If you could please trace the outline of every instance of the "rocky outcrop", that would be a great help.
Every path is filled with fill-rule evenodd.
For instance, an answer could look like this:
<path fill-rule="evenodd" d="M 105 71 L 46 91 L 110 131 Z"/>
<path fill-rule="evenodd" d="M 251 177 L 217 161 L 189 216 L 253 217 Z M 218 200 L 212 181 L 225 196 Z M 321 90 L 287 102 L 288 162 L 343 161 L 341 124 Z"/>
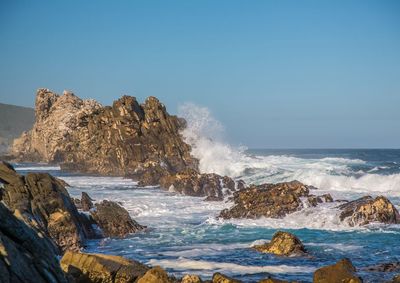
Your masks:
<path fill-rule="evenodd" d="M 201 283 L 203 282 L 201 278 L 198 275 L 188 274 L 182 277 L 181 283 Z"/>
<path fill-rule="evenodd" d="M 67 281 L 59 266 L 56 256 L 57 250 L 51 241 L 44 237 L 28 226 L 22 221 L 18 219 L 0 202 L 0 281 L 6 283 L 45 283 L 49 282 L 60 283 L 66 283 Z"/>
<path fill-rule="evenodd" d="M 106 255 L 100 254 L 91 254 L 67 251 L 61 259 L 61 267 L 66 274 L 67 274 L 77 282 L 82 282 L 95 283 L 99 282 L 104 283 L 136 282 L 137 279 L 142 277 L 150 268 L 136 261 L 129 260 L 119 256 Z"/>
<path fill-rule="evenodd" d="M 284 217 L 286 215 L 302 209 L 304 206 L 303 202 L 301 198 L 306 198 L 312 196 L 309 192 L 310 187 L 307 186 L 297 181 L 290 182 L 287 182 L 275 184 L 265 184 L 244 189 L 234 193 L 234 205 L 232 208 L 223 210 L 220 214 L 220 217 L 227 219 L 234 218 L 257 218 L 261 217 L 278 218 Z"/>
<path fill-rule="evenodd" d="M 84 211 L 88 211 L 94 207 L 92 201 L 93 201 L 90 197 L 86 192 L 82 192 L 81 195 L 80 205 L 82 210 Z"/>
<path fill-rule="evenodd" d="M 341 221 L 345 221 L 351 226 L 355 226 L 364 225 L 368 224 L 372 222 L 379 222 L 389 224 L 393 224 L 400 223 L 400 216 L 398 211 L 390 201 L 386 198 L 382 196 L 375 197 L 375 199 L 369 196 L 366 196 L 359 199 L 343 204 L 337 207 L 341 210 L 340 217 Z"/>
<path fill-rule="evenodd" d="M 115 202 L 105 200 L 95 205 L 95 209 L 91 210 L 90 213 L 94 221 L 101 229 L 105 237 L 124 237 L 128 234 L 137 232 L 146 228 L 146 227 L 139 224 L 130 217 L 128 211 Z"/>
<path fill-rule="evenodd" d="M 138 283 L 172 283 L 176 282 L 174 278 L 170 278 L 165 270 L 158 266 L 156 266 L 147 271 L 137 282 Z"/>
<path fill-rule="evenodd" d="M 357 276 L 355 267 L 352 264 L 350 260 L 345 258 L 337 262 L 336 264 L 320 268 L 315 271 L 313 277 L 313 283 L 335 283 L 339 282 L 348 283 L 361 283 L 362 279 Z"/>
<path fill-rule="evenodd" d="M 64 186 L 64 182 L 46 173 L 29 173 L 25 176 L 17 174 L 11 165 L 5 162 L 0 162 L 0 182 L 4 185 L 3 194 L 3 201 L 14 214 L 30 226 L 47 236 L 53 239 L 56 244 L 63 250 L 68 249 L 78 250 L 83 244 L 85 237 L 90 237 L 90 227 L 85 227 L 81 221 L 81 216 L 70 198 L 68 193 Z"/>
<path fill-rule="evenodd" d="M 231 194 L 235 191 L 243 188 L 244 184 L 242 181 L 236 182 L 229 177 L 225 176 L 223 177 L 217 174 L 199 174 L 196 170 L 188 169 L 173 175 L 169 175 L 165 176 L 160 179 L 160 186 L 165 189 L 171 191 L 190 196 L 204 197 L 209 197 L 209 200 L 222 200 L 222 196 Z"/>
<path fill-rule="evenodd" d="M 225 275 L 218 272 L 216 274 L 215 272 L 212 278 L 212 283 L 241 283 L 242 281 L 231 278 Z"/>
<path fill-rule="evenodd" d="M 263 253 L 269 253 L 282 256 L 301 256 L 306 254 L 307 252 L 304 246 L 298 237 L 288 232 L 278 231 L 273 236 L 272 240 L 268 243 L 261 245 L 257 245 L 253 248 Z"/>
<path fill-rule="evenodd" d="M 30 158 L 34 155 L 36 160 L 48 162 L 56 162 L 61 164 L 62 169 L 107 175 L 129 176 L 139 178 L 146 173 L 145 185 L 156 185 L 161 177 L 167 174 L 173 174 L 188 168 L 197 168 L 198 163 L 190 154 L 190 146 L 184 142 L 179 132 L 185 125 L 184 120 L 168 114 L 164 105 L 154 97 L 148 97 L 144 104 L 139 104 L 135 97 L 125 96 L 115 101 L 111 107 L 103 107 L 98 103 L 92 100 L 82 100 L 70 92 L 66 92 L 62 95 L 58 95 L 47 89 L 39 89 L 36 97 L 35 110 L 36 119 L 33 129 L 14 142 L 13 151 L 20 159 Z"/>

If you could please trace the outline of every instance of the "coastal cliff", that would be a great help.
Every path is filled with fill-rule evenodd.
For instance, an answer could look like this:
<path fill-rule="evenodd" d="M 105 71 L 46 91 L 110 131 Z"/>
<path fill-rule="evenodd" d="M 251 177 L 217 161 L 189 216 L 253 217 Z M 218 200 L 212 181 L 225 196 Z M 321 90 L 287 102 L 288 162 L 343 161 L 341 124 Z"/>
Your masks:
<path fill-rule="evenodd" d="M 35 104 L 35 122 L 33 128 L 14 141 L 12 152 L 19 160 L 41 161 L 51 163 L 59 163 L 64 170 L 106 175 L 125 176 L 138 178 L 146 172 L 146 185 L 156 184 L 163 175 L 173 174 L 188 168 L 197 169 L 198 161 L 190 155 L 190 146 L 184 142 L 179 132 L 185 125 L 185 121 L 168 113 L 164 105 L 156 97 L 149 97 L 143 104 L 139 104 L 135 97 L 124 96 L 114 102 L 112 106 L 104 106 L 93 100 L 84 100 L 67 91 L 59 95 L 47 89 L 38 89 Z"/>

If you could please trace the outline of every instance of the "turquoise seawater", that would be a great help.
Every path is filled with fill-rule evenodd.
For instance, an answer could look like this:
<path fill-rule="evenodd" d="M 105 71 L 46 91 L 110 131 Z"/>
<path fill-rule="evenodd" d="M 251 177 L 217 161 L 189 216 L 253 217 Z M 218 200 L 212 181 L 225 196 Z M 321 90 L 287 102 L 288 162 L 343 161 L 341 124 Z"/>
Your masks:
<path fill-rule="evenodd" d="M 97 200 L 108 199 L 122 202 L 136 221 L 150 228 L 145 232 L 133 235 L 123 239 L 105 239 L 88 241 L 86 252 L 100 252 L 120 255 L 154 265 L 159 265 L 178 276 L 189 273 L 199 274 L 206 280 L 216 271 L 231 275 L 246 282 L 254 282 L 271 274 L 276 278 L 311 282 L 313 272 L 316 268 L 333 263 L 344 257 L 350 258 L 366 282 L 383 282 L 395 274 L 363 271 L 363 267 L 386 262 L 400 261 L 400 225 L 373 224 L 366 227 L 350 227 L 339 221 L 335 204 L 324 204 L 316 208 L 308 208 L 281 219 L 270 219 L 222 221 L 216 218 L 220 210 L 233 204 L 222 202 L 204 202 L 202 198 L 187 197 L 164 191 L 156 187 L 148 188 L 139 188 L 132 180 L 115 177 L 104 177 L 73 175 L 60 171 L 56 165 L 52 167 L 44 164 L 16 164 L 17 170 L 22 173 L 35 171 L 48 172 L 65 180 L 70 184 L 69 193 L 75 197 L 79 197 L 82 191 L 88 192 L 91 197 Z M 255 183 L 289 181 L 296 179 L 306 184 L 319 188 L 316 194 L 331 193 L 334 198 L 351 200 L 364 195 L 385 195 L 400 209 L 400 150 L 250 150 L 243 152 L 237 152 L 227 160 L 202 158 L 201 170 L 228 174 L 249 183 Z M 302 240 L 310 254 L 308 257 L 292 257 L 286 258 L 258 253 L 250 248 L 253 244 L 268 241 L 277 230 L 289 231 L 295 234 Z"/>

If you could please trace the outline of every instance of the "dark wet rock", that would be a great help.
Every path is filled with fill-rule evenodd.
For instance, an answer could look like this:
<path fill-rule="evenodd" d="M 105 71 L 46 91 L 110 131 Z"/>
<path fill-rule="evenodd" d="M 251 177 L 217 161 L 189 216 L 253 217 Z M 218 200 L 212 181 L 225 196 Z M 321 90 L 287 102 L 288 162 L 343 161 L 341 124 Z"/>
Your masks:
<path fill-rule="evenodd" d="M 314 272 L 313 279 L 313 283 L 335 283 L 339 282 L 348 283 L 361 283 L 362 279 L 356 275 L 356 268 L 354 267 L 349 259 L 345 258 L 337 262 L 336 264 L 323 267 L 318 269 Z"/>
<path fill-rule="evenodd" d="M 400 271 L 400 262 L 390 262 L 388 263 L 383 263 L 375 265 L 362 268 L 362 270 L 373 272 L 393 272 Z"/>
<path fill-rule="evenodd" d="M 0 162 L 0 182 L 4 184 L 4 192 L 3 201 L 14 214 L 30 226 L 53 239 L 56 244 L 63 250 L 70 249 L 77 250 L 83 245 L 84 239 L 90 235 L 90 229 L 81 223 L 80 218 L 81 217 L 64 186 L 64 183 L 57 179 L 46 173 L 28 173 L 25 177 L 16 173 L 10 164 L 4 162 Z"/>
<path fill-rule="evenodd" d="M 288 214 L 301 210 L 304 207 L 302 199 L 310 196 L 309 191 L 309 187 L 297 181 L 291 181 L 293 182 L 288 182 L 273 184 L 266 184 L 255 186 L 235 192 L 233 198 L 234 206 L 221 212 L 219 216 L 226 219 L 235 218 L 257 218 L 262 217 L 277 218 L 281 218 Z"/>
<path fill-rule="evenodd" d="M 185 126 L 185 121 L 175 116 L 169 115 L 164 105 L 154 97 L 148 97 L 143 104 L 139 104 L 135 97 L 124 96 L 114 102 L 112 106 L 103 107 L 94 100 L 83 100 L 68 91 L 61 95 L 56 94 L 47 89 L 39 89 L 36 96 L 35 109 L 36 120 L 32 130 L 14 141 L 13 153 L 22 160 L 35 156 L 36 160 L 52 163 L 56 162 L 61 164 L 62 169 L 72 171 L 133 177 L 140 179 L 143 174 L 142 185 L 157 185 L 159 179 L 167 173 L 172 174 L 188 168 L 197 169 L 198 161 L 190 155 L 190 146 L 184 142 L 180 132 Z"/>
<path fill-rule="evenodd" d="M 174 283 L 175 279 L 174 278 L 170 278 L 166 271 L 160 267 L 156 266 L 147 271 L 137 282 L 138 283 Z"/>
<path fill-rule="evenodd" d="M 62 283 L 66 283 L 67 281 L 59 266 L 58 261 L 56 257 L 58 250 L 50 240 L 28 226 L 22 221 L 18 219 L 12 214 L 13 213 L 0 202 L 0 281 L 6 283 L 43 283 L 47 282 Z"/>
<path fill-rule="evenodd" d="M 223 196 L 209 196 L 205 198 L 204 201 L 210 202 L 215 201 L 222 201 L 224 200 Z"/>
<path fill-rule="evenodd" d="M 95 222 L 101 229 L 105 237 L 124 237 L 131 233 L 135 233 L 142 230 L 146 228 L 146 227 L 139 224 L 130 217 L 128 211 L 115 202 L 106 200 L 96 204 L 94 209 L 91 210 L 90 213 L 92 217 Z"/>
<path fill-rule="evenodd" d="M 314 195 L 311 195 L 307 197 L 307 200 L 310 205 L 311 206 L 315 207 L 316 206 L 319 204 L 324 203 L 328 203 L 333 202 L 333 199 L 331 195 L 329 194 L 325 194 L 323 195 L 318 196 Z"/>
<path fill-rule="evenodd" d="M 307 252 L 304 246 L 298 237 L 288 232 L 278 231 L 273 236 L 272 240 L 268 243 L 261 245 L 254 246 L 254 249 L 263 253 L 271 253 L 276 255 L 285 256 L 301 256 L 306 254 Z"/>
<path fill-rule="evenodd" d="M 164 177 L 160 179 L 160 183 L 161 187 L 167 190 L 190 196 L 204 197 L 204 196 L 216 199 L 222 199 L 224 195 L 228 195 L 237 190 L 242 188 L 244 182 L 236 182 L 227 176 L 223 177 L 217 174 L 201 174 L 192 169 L 188 169 L 173 175 L 164 176 Z"/>
<path fill-rule="evenodd" d="M 240 283 L 243 281 L 237 280 L 222 274 L 218 272 L 216 274 L 215 272 L 212 278 L 212 283 Z"/>
<path fill-rule="evenodd" d="M 106 282 L 109 283 L 132 282 L 136 282 L 136 280 L 144 275 L 149 269 L 148 267 L 136 261 L 126 259 L 122 257 L 118 256 L 98 254 L 91 254 L 67 251 L 61 259 L 61 266 L 65 273 L 66 273 L 77 282 L 100 283 Z"/>
<path fill-rule="evenodd" d="M 386 198 L 382 196 L 379 196 L 374 199 L 370 196 L 366 196 L 356 200 L 343 204 L 337 207 L 341 210 L 340 217 L 341 221 L 346 221 L 350 226 L 366 225 L 372 222 L 379 222 L 389 224 L 393 224 L 400 223 L 400 216 L 398 211 L 392 203 Z"/>
<path fill-rule="evenodd" d="M 94 207 L 92 201 L 94 200 L 90 198 L 90 197 L 86 192 L 82 192 L 81 197 L 81 202 L 80 200 L 81 208 L 84 211 L 88 211 L 92 208 Z"/>

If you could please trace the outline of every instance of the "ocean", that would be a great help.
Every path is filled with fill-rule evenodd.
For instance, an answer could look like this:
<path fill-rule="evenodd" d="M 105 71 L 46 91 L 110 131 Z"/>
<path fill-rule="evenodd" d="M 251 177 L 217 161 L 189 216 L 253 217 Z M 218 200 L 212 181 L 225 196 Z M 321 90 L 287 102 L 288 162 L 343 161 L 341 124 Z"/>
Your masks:
<path fill-rule="evenodd" d="M 351 227 L 339 221 L 335 203 L 328 203 L 312 208 L 307 208 L 280 219 L 260 219 L 222 220 L 215 218 L 221 210 L 233 204 L 228 202 L 204 202 L 202 198 L 183 196 L 154 187 L 139 188 L 134 181 L 118 177 L 100 177 L 70 174 L 60 171 L 59 167 L 42 164 L 14 164 L 20 173 L 36 171 L 47 172 L 61 178 L 72 186 L 68 189 L 71 196 L 78 198 L 83 190 L 96 200 L 108 199 L 121 202 L 135 220 L 149 227 L 147 231 L 132 235 L 124 239 L 89 240 L 85 252 L 98 252 L 119 255 L 138 260 L 151 265 L 160 265 L 177 276 L 189 273 L 199 274 L 203 279 L 210 278 L 214 272 L 221 272 L 247 282 L 255 282 L 270 275 L 279 279 L 312 282 L 312 273 L 319 267 L 331 264 L 344 257 L 350 258 L 366 282 L 382 282 L 394 276 L 390 273 L 368 272 L 362 268 L 380 263 L 400 261 L 400 225 L 373 224 L 363 227 Z M 197 138 L 192 132 L 183 134 L 192 146 L 194 155 L 199 158 L 201 171 L 223 174 L 255 184 L 296 180 L 317 187 L 317 194 L 329 193 L 336 199 L 352 200 L 365 195 L 388 197 L 395 206 L 400 210 L 400 150 L 390 149 L 320 149 L 276 150 L 235 148 L 211 138 Z M 254 244 L 270 240 L 277 230 L 285 230 L 293 233 L 301 239 L 311 256 L 305 257 L 279 257 L 259 253 L 250 248 Z"/>

